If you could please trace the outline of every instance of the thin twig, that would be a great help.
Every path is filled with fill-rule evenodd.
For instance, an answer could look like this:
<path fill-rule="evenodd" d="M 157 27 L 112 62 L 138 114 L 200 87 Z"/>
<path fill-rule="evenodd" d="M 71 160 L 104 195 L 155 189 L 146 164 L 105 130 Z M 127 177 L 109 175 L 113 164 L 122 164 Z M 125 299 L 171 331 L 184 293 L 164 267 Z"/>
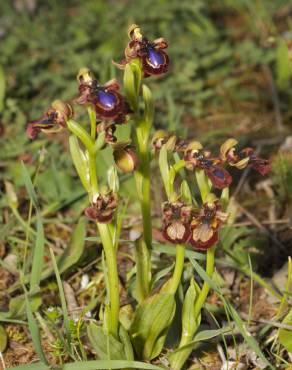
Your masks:
<path fill-rule="evenodd" d="M 279 98 L 276 86 L 274 80 L 273 75 L 269 66 L 270 65 L 264 64 L 262 68 L 267 78 L 270 90 L 271 97 L 274 109 L 275 119 L 277 129 L 280 134 L 284 133 L 284 128 L 282 116 L 280 108 Z"/>

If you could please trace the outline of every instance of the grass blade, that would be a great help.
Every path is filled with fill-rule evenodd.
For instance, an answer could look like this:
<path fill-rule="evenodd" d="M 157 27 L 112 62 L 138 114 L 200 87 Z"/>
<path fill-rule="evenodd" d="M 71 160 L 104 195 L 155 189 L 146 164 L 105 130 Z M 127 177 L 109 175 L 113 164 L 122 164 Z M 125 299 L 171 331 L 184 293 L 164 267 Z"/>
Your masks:
<path fill-rule="evenodd" d="M 38 212 L 37 215 L 37 234 L 35 246 L 33 256 L 32 267 L 30 281 L 30 292 L 34 292 L 38 290 L 41 279 L 41 275 L 43 267 L 44 257 L 44 247 L 45 241 L 43 225 L 42 222 L 41 217 Z"/>
<path fill-rule="evenodd" d="M 268 361 L 262 352 L 257 342 L 247 329 L 244 323 L 235 309 L 230 303 L 222 294 L 219 287 L 217 285 L 206 273 L 202 267 L 198 263 L 195 259 L 189 257 L 190 262 L 192 263 L 200 277 L 209 284 L 212 289 L 218 293 L 220 297 L 234 321 L 244 339 L 251 349 L 265 362 L 267 366 L 274 370 L 275 369 L 272 364 Z"/>
<path fill-rule="evenodd" d="M 70 347 L 71 338 L 70 327 L 69 317 L 67 307 L 64 291 L 63 286 L 58 268 L 55 256 L 53 251 L 50 247 L 50 253 L 56 278 L 60 296 L 62 310 L 63 314 L 64 324 L 66 335 L 69 346 Z"/>
<path fill-rule="evenodd" d="M 34 317 L 33 314 L 30 304 L 27 291 L 25 291 L 25 299 L 27 316 L 29 329 L 33 343 L 35 347 L 36 352 L 41 360 L 42 364 L 47 364 L 47 361 L 44 353 L 42 347 L 41 343 L 40 332 L 38 327 L 37 322 Z"/>
<path fill-rule="evenodd" d="M 5 90 L 6 88 L 5 80 L 5 76 L 3 68 L 0 65 L 0 114 L 3 111 L 4 107 Z"/>
<path fill-rule="evenodd" d="M 29 196 L 35 208 L 38 209 L 38 203 L 37 196 L 28 171 L 24 163 L 25 162 L 21 162 L 21 171 L 24 183 L 25 186 Z"/>

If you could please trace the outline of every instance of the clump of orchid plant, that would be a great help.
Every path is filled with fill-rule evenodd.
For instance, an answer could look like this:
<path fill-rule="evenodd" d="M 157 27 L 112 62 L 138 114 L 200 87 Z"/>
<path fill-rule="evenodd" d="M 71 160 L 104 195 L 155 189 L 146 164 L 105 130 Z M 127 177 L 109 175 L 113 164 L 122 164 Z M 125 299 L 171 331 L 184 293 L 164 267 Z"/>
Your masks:
<path fill-rule="evenodd" d="M 117 359 L 109 346 L 109 358 L 118 360 L 139 358 L 149 361 L 161 355 L 169 327 L 172 323 L 176 310 L 175 295 L 180 284 L 184 266 L 185 249 L 191 248 L 206 253 L 206 273 L 211 279 L 214 271 L 215 251 L 220 239 L 220 228 L 228 219 L 228 196 L 232 178 L 226 167 L 231 166 L 241 169 L 251 166 L 264 176 L 270 169 L 269 161 L 257 157 L 252 148 L 238 149 L 236 140 L 230 138 L 221 146 L 219 155 L 215 155 L 196 141 L 184 140 L 164 131 L 158 131 L 150 138 L 153 124 L 154 106 L 151 92 L 142 79 L 168 72 L 169 58 L 166 52 L 167 43 L 162 37 L 151 42 L 142 33 L 137 24 L 129 28 L 129 42 L 125 50 L 125 58 L 117 66 L 124 70 L 124 83 L 123 90 L 116 79 L 100 85 L 89 69 L 83 68 L 77 73 L 78 95 L 67 102 L 55 101 L 39 120 L 29 123 L 27 129 L 28 138 L 35 139 L 40 132 L 49 133 L 66 129 L 70 132 L 69 145 L 72 159 L 81 182 L 88 195 L 88 206 L 84 211 L 89 220 L 95 222 L 101 241 L 105 257 L 105 273 L 109 298 L 101 309 L 102 328 L 92 321 L 88 327 L 88 338 L 99 338 L 101 348 L 106 340 L 122 348 Z M 133 304 L 126 320 L 122 319 L 126 313 L 120 306 L 119 277 L 117 254 L 121 230 L 116 220 L 119 207 L 119 177 L 117 169 L 123 173 L 133 173 L 136 181 L 137 197 L 141 207 L 143 234 L 135 241 L 136 281 L 134 297 L 137 303 Z M 161 207 L 161 231 L 166 243 L 176 245 L 176 258 L 172 276 L 153 292 L 151 253 L 155 246 L 152 241 L 152 226 L 150 186 L 151 180 L 150 162 L 157 157 L 166 198 Z M 201 287 L 192 279 L 185 295 L 182 313 L 182 331 L 179 346 L 167 355 L 172 369 L 181 369 L 191 352 L 187 344 L 191 342 L 200 324 L 201 311 L 210 288 L 206 280 Z M 108 181 L 99 177 L 96 164 L 100 151 L 110 146 L 116 166 L 109 169 Z M 73 105 L 86 108 L 89 119 L 89 128 L 75 119 Z M 116 125 L 131 125 L 131 134 L 128 140 L 120 142 L 115 135 Z M 102 350 L 96 352 L 102 357 Z M 198 200 L 193 194 L 199 194 Z M 186 171 L 186 176 L 181 176 Z"/>

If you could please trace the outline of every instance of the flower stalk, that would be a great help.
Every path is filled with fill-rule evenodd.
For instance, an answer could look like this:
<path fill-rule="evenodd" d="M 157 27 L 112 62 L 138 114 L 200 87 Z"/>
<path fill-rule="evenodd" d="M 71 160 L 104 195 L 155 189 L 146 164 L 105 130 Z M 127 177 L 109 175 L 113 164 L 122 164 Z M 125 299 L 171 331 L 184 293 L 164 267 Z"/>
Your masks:
<path fill-rule="evenodd" d="M 117 266 L 117 260 L 116 251 L 109 228 L 107 224 L 97 222 L 97 226 L 101 239 L 105 254 L 107 274 L 108 274 L 109 288 L 109 321 L 108 325 L 109 333 L 118 339 L 119 315 L 119 282 Z M 96 153 L 93 149 L 94 145 L 95 136 L 92 131 L 96 131 L 96 122 L 95 113 L 90 106 L 88 110 L 91 126 L 91 138 L 87 133 L 78 123 L 72 120 L 68 122 L 68 129 L 81 140 L 87 150 L 89 176 L 90 184 L 90 194 L 89 194 L 91 202 L 92 202 L 99 192 L 98 180 L 96 166 Z M 81 181 L 84 185 L 84 180 L 82 177 Z M 80 177 L 80 171 L 77 171 L 79 175 Z M 85 190 L 88 190 L 87 186 Z"/>

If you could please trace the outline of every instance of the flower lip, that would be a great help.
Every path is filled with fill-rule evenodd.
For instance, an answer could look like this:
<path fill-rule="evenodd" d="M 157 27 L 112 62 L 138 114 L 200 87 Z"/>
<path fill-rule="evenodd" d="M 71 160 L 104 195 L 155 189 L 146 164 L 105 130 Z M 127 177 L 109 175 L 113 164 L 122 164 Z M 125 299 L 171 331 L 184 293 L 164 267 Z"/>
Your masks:
<path fill-rule="evenodd" d="M 186 168 L 190 170 L 198 169 L 202 169 L 208 177 L 212 183 L 215 188 L 222 189 L 229 186 L 232 182 L 232 178 L 228 171 L 227 171 L 221 166 L 222 162 L 220 158 L 212 157 L 212 153 L 207 150 L 203 150 L 200 143 L 194 142 L 192 146 L 188 145 L 184 152 L 184 159 L 186 164 Z"/>
<path fill-rule="evenodd" d="M 105 108 L 106 109 L 113 109 L 115 105 L 117 102 L 117 97 L 113 94 L 109 92 L 105 89 L 99 88 L 97 91 L 97 95 L 100 102 Z"/>
<path fill-rule="evenodd" d="M 119 123 L 126 123 L 126 116 L 130 111 L 129 106 L 122 95 L 118 92 L 120 87 L 116 79 L 112 79 L 105 84 L 101 85 L 87 73 L 81 73 L 81 77 L 78 77 L 79 85 L 79 97 L 75 100 L 78 104 L 85 105 L 92 105 L 95 110 L 98 119 L 106 121 L 113 121 L 118 124 Z"/>
<path fill-rule="evenodd" d="M 191 223 L 191 234 L 189 242 L 195 249 L 201 250 L 205 250 L 215 245 L 218 241 L 218 231 L 221 224 L 227 220 L 228 214 L 221 211 L 221 206 L 217 200 L 210 202 L 204 203 L 202 208 L 198 211 L 194 213 Z"/>
<path fill-rule="evenodd" d="M 191 207 L 182 202 L 178 201 L 176 202 L 165 202 L 163 205 L 163 225 L 162 234 L 165 239 L 171 243 L 177 244 L 180 243 L 186 243 L 190 236 L 190 227 L 191 211 Z"/>

